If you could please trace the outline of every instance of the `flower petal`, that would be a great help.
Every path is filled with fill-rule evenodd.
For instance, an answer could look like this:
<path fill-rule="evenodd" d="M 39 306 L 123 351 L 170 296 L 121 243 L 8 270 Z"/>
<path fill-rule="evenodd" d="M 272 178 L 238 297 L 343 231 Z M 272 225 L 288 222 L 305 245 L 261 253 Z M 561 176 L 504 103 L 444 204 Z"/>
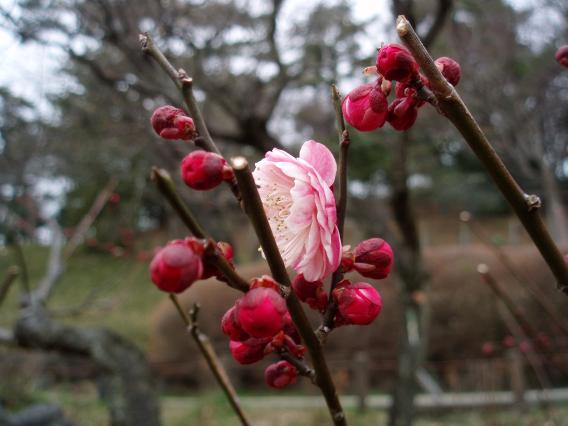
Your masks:
<path fill-rule="evenodd" d="M 336 160 L 330 150 L 324 145 L 313 140 L 306 141 L 301 148 L 299 157 L 313 166 L 328 186 L 330 186 L 334 183 L 337 170 Z"/>

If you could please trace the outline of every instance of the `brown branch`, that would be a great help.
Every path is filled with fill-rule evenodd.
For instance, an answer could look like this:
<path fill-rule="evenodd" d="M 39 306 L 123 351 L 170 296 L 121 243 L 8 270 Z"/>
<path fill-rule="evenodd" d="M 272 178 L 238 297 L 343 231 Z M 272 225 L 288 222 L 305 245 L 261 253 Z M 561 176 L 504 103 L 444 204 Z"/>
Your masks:
<path fill-rule="evenodd" d="M 525 194 L 521 189 L 493 148 L 478 124 L 454 88 L 449 84 L 435 65 L 433 60 L 405 16 L 398 16 L 396 28 L 401 41 L 406 45 L 421 67 L 422 71 L 429 81 L 432 90 L 437 99 L 439 109 L 454 125 L 461 134 L 482 163 L 493 180 L 513 209 L 535 244 L 557 280 L 557 287 L 563 292 L 568 294 L 568 266 L 537 211 L 540 206 L 540 201 L 537 196 Z"/>
<path fill-rule="evenodd" d="M 197 221 L 187 206 L 183 201 L 176 190 L 174 183 L 167 171 L 154 167 L 151 174 L 151 178 L 155 183 L 159 191 L 166 199 L 182 221 L 196 238 L 211 240 L 210 236 L 206 232 Z M 248 282 L 237 273 L 224 257 L 215 250 L 207 256 L 206 261 L 209 262 L 221 272 L 227 280 L 228 285 L 240 291 L 247 292 L 249 287 Z"/>
<path fill-rule="evenodd" d="M 350 143 L 349 131 L 346 128 L 341 106 L 341 96 L 336 86 L 332 83 L 331 88 L 331 95 L 334 107 L 339 140 L 339 164 L 338 169 L 339 181 L 336 205 L 337 219 L 337 224 L 341 239 L 343 241 L 348 192 L 347 184 L 348 174 L 347 176 L 348 154 Z M 329 293 L 329 297 L 322 324 L 317 331 L 318 338 L 323 342 L 328 334 L 334 327 L 334 320 L 337 310 L 337 306 L 332 295 L 333 291 L 339 282 L 343 279 L 344 275 L 341 265 L 333 272 Z"/>
<path fill-rule="evenodd" d="M 0 306 L 1 306 L 9 291 L 12 285 L 15 281 L 19 274 L 19 268 L 16 266 L 12 266 L 8 268 L 8 269 L 0 285 Z"/>
<path fill-rule="evenodd" d="M 346 425 L 346 419 L 327 365 L 320 342 L 315 334 L 297 297 L 291 289 L 291 283 L 268 221 L 255 183 L 247 161 L 244 157 L 236 157 L 231 160 L 231 164 L 234 170 L 242 197 L 245 211 L 252 223 L 274 279 L 289 290 L 285 295 L 288 309 L 293 320 L 310 355 L 316 374 L 316 383 L 322 392 L 335 425 Z"/>
<path fill-rule="evenodd" d="M 287 361 L 295 367 L 300 375 L 307 377 L 314 384 L 316 384 L 315 377 L 316 379 L 315 371 L 310 367 L 302 360 L 287 352 L 279 353 L 280 358 Z"/>
<path fill-rule="evenodd" d="M 216 153 L 221 155 L 221 153 L 211 136 L 200 109 L 193 93 L 193 82 L 184 69 L 176 70 L 166 57 L 158 48 L 149 34 L 139 34 L 139 39 L 143 52 L 153 58 L 158 64 L 163 69 L 180 91 L 191 116 L 194 121 L 200 137 L 195 141 L 196 145 L 207 151 Z M 234 195 L 240 200 L 240 196 L 235 179 L 226 181 Z"/>
<path fill-rule="evenodd" d="M 169 297 L 187 328 L 187 330 L 194 340 L 205 359 L 212 373 L 228 399 L 231 406 L 237 415 L 242 425 L 246 426 L 250 425 L 250 423 L 241 407 L 237 393 L 230 380 L 211 343 L 208 337 L 198 328 L 198 317 L 200 306 L 195 303 L 188 315 L 182 308 L 176 295 L 169 293 Z"/>

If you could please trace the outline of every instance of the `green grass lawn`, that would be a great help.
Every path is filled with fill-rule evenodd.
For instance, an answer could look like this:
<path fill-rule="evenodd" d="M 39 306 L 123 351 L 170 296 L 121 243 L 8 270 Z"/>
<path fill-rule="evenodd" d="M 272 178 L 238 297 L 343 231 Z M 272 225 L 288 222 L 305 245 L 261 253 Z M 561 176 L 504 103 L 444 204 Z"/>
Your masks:
<path fill-rule="evenodd" d="M 522 414 L 509 410 L 462 411 L 441 415 L 421 414 L 418 419 L 415 426 L 561 426 L 568 425 L 568 406 L 561 405 L 552 407 L 546 410 L 534 409 Z M 235 426 L 240 425 L 220 391 L 187 397 L 175 396 L 162 396 L 162 417 L 164 426 L 186 426 L 190 425 L 209 426 Z M 37 400 L 57 403 L 64 407 L 66 414 L 81 426 L 103 426 L 108 424 L 108 417 L 105 409 L 98 400 L 93 386 L 87 383 L 79 385 L 59 385 L 47 392 L 37 392 Z M 245 406 L 245 412 L 255 426 L 317 426 L 330 424 L 328 413 L 322 409 L 288 410 L 283 402 L 282 408 L 264 408 L 260 406 Z M 347 410 L 347 415 L 350 426 L 376 426 L 386 424 L 387 415 L 385 411 L 369 410 L 363 414 L 353 410 Z"/>

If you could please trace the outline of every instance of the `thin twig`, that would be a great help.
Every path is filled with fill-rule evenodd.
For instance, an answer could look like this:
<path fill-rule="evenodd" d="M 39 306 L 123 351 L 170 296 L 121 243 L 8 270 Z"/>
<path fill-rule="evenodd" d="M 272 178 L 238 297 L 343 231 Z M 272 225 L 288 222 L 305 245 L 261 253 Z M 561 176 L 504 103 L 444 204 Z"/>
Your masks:
<path fill-rule="evenodd" d="M 519 324 L 523 330 L 522 331 L 535 341 L 537 340 L 537 333 L 530 321 L 525 316 L 521 309 L 518 308 L 518 306 L 505 292 L 490 273 L 488 266 L 484 264 L 479 264 L 477 270 L 483 280 L 492 290 L 495 294 L 503 303 L 507 309 Z"/>
<path fill-rule="evenodd" d="M 302 360 L 287 352 L 279 353 L 280 358 L 287 361 L 295 367 L 300 375 L 307 377 L 314 384 L 316 384 L 316 378 L 315 371 L 306 363 Z"/>
<path fill-rule="evenodd" d="M 242 425 L 246 426 L 251 425 L 241 406 L 237 393 L 230 380 L 211 343 L 208 337 L 199 329 L 198 324 L 199 305 L 195 304 L 188 315 L 181 306 L 177 297 L 175 294 L 169 294 L 169 297 L 187 328 L 188 332 L 196 343 L 204 357 L 209 367 L 226 396 L 231 406 L 239 418 Z"/>
<path fill-rule="evenodd" d="M 155 44 L 149 33 L 139 34 L 139 39 L 141 46 L 143 52 L 155 60 L 158 65 L 163 69 L 180 91 L 191 116 L 196 126 L 199 136 L 194 142 L 198 146 L 207 151 L 216 153 L 221 155 L 221 153 L 211 136 L 203 116 L 193 92 L 193 81 L 183 69 L 176 70 L 175 68 Z M 240 202 L 240 196 L 235 178 L 226 181 L 235 196 Z"/>
<path fill-rule="evenodd" d="M 528 338 L 537 343 L 537 336 L 536 332 L 532 327 L 522 312 L 516 306 L 504 291 L 491 274 L 486 264 L 480 264 L 477 269 L 484 282 L 489 285 L 494 292 L 504 308 L 506 315 L 500 311 L 502 316 L 510 331 L 514 334 L 516 338 L 525 340 Z M 542 361 L 528 351 L 524 354 L 531 365 L 543 389 L 547 389 L 551 387 L 549 378 L 542 367 Z"/>
<path fill-rule="evenodd" d="M 253 177 L 247 161 L 244 157 L 236 157 L 231 160 L 231 164 L 234 170 L 242 197 L 245 211 L 252 223 L 274 279 L 284 287 L 291 288 L 291 283 L 268 221 Z M 327 365 L 320 342 L 314 332 L 299 301 L 294 292 L 290 291 L 286 295 L 287 307 L 292 318 L 310 355 L 316 374 L 316 383 L 322 392 L 335 425 L 346 425 L 346 419 Z"/>
<path fill-rule="evenodd" d="M 565 319 L 557 313 L 552 303 L 548 300 L 546 295 L 542 293 L 539 287 L 533 287 L 532 281 L 523 273 L 517 269 L 513 261 L 504 250 L 492 241 L 487 234 L 480 223 L 472 218 L 472 215 L 468 212 L 463 212 L 460 215 L 460 220 L 468 225 L 476 237 L 486 246 L 492 250 L 497 258 L 508 271 L 512 277 L 528 291 L 533 298 L 549 315 L 555 322 L 557 326 L 561 328 L 566 335 L 568 335 L 568 325 Z"/>
<path fill-rule="evenodd" d="M 348 191 L 347 193 L 347 174 L 348 152 L 350 141 L 349 133 L 346 127 L 341 106 L 342 101 L 339 91 L 335 85 L 331 85 L 331 89 L 332 99 L 336 116 L 336 121 L 339 138 L 339 162 L 338 169 L 339 183 L 337 200 L 336 204 L 337 208 L 337 224 L 340 235 L 343 239 L 344 233 L 344 225 L 346 213 Z"/>
<path fill-rule="evenodd" d="M 344 227 L 346 212 L 348 192 L 347 185 L 347 175 L 348 153 L 350 142 L 349 132 L 346 128 L 341 106 L 342 100 L 339 92 L 336 86 L 331 84 L 331 95 L 334 107 L 339 140 L 339 156 L 338 179 L 339 181 L 336 205 L 337 217 L 337 225 L 342 243 L 344 239 Z M 329 293 L 328 304 L 324 313 L 322 325 L 317 331 L 318 338 L 323 342 L 334 327 L 334 319 L 337 312 L 337 306 L 333 297 L 333 292 L 338 283 L 343 279 L 344 273 L 340 264 L 337 270 L 333 272 Z"/>
<path fill-rule="evenodd" d="M 154 167 L 152 171 L 151 177 L 157 186 L 160 193 L 164 196 L 180 218 L 190 231 L 196 238 L 211 240 L 210 236 L 206 232 L 197 221 L 187 206 L 183 201 L 176 190 L 174 183 L 167 171 Z M 228 285 L 240 291 L 247 292 L 249 287 L 248 282 L 237 273 L 224 257 L 217 252 L 219 251 L 215 251 L 206 257 L 206 261 L 209 262 L 221 272 L 227 280 Z"/>
<path fill-rule="evenodd" d="M 12 285 L 15 281 L 19 274 L 19 268 L 16 266 L 12 266 L 8 268 L 0 286 L 0 306 L 1 306 L 8 293 L 8 292 Z"/>
<path fill-rule="evenodd" d="M 524 193 L 493 148 L 480 127 L 454 88 L 446 80 L 436 66 L 432 58 L 424 46 L 407 19 L 402 15 L 397 18 L 396 27 L 399 37 L 408 48 L 421 67 L 422 71 L 429 81 L 431 89 L 436 97 L 440 111 L 453 123 L 482 163 L 494 181 L 517 215 L 556 278 L 558 289 L 568 295 L 568 266 L 537 211 L 541 203 L 537 196 Z"/>

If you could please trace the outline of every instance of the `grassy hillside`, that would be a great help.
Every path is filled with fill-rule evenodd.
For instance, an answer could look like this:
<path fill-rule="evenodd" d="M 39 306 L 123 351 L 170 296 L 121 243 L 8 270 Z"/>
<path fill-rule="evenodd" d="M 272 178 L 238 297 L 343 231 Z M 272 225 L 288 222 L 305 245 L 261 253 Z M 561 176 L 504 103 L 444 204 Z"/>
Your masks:
<path fill-rule="evenodd" d="M 62 313 L 79 306 L 88 298 L 93 299 L 80 316 L 62 317 L 62 321 L 69 321 L 75 324 L 99 326 L 107 326 L 132 339 L 142 347 L 146 347 L 149 330 L 149 314 L 155 305 L 164 296 L 150 283 L 147 263 L 138 261 L 128 257 L 114 257 L 110 255 L 82 249 L 73 255 L 61 280 L 58 284 L 48 305 L 51 310 Z M 47 248 L 35 246 L 23 246 L 24 255 L 29 272 L 30 285 L 35 286 L 45 272 L 49 252 Z M 11 290 L 9 296 L 0 310 L 0 326 L 8 328 L 17 315 L 18 300 L 20 287 L 18 282 Z M 13 253 L 0 248 L 0 275 L 10 265 L 16 264 Z"/>

